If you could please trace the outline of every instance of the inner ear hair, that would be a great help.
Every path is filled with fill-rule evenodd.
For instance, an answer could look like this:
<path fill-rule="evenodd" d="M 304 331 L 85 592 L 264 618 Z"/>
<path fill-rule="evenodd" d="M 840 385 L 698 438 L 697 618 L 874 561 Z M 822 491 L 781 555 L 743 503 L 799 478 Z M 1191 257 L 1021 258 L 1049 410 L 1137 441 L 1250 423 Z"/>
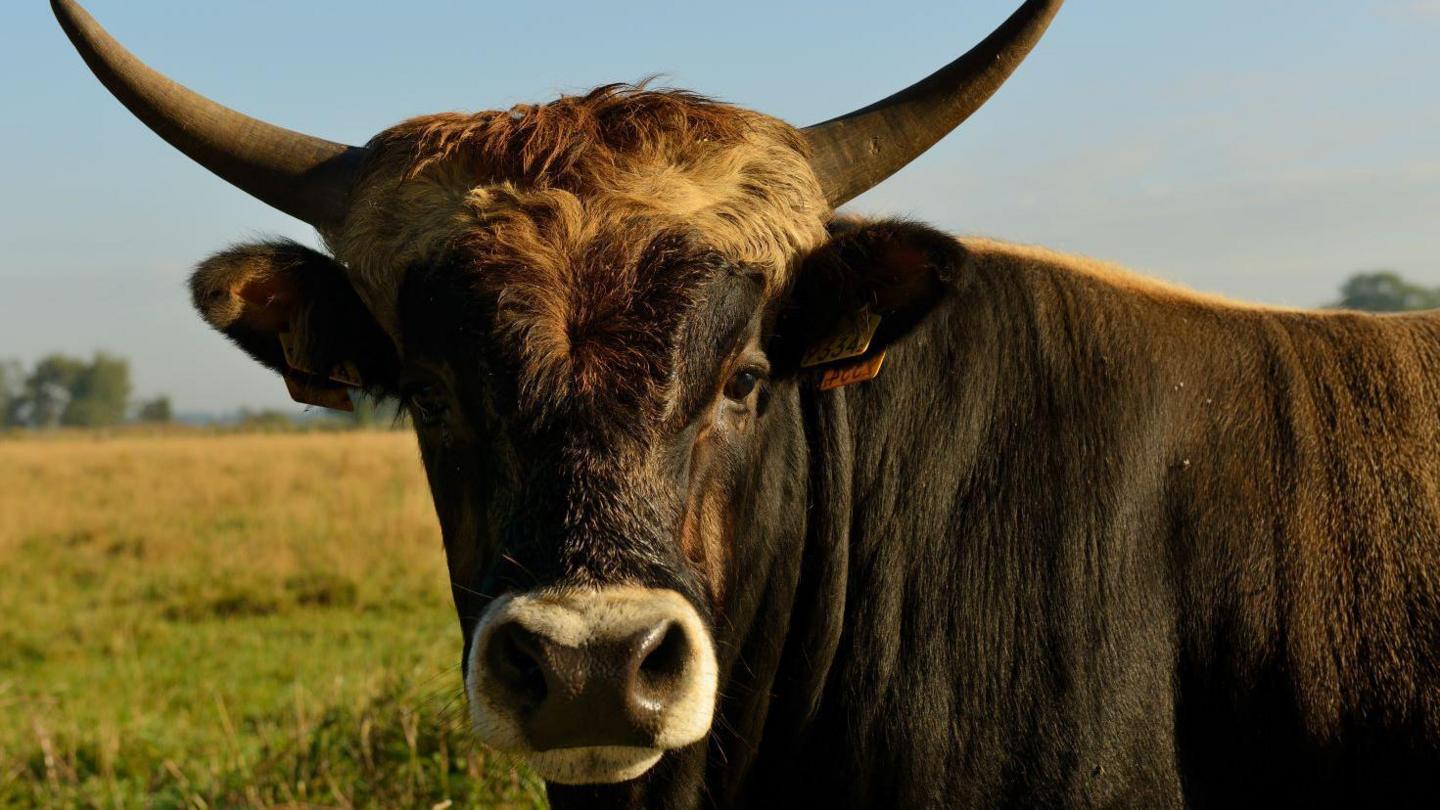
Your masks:
<path fill-rule="evenodd" d="M 301 280 L 313 272 L 323 273 L 329 259 L 289 240 L 232 246 L 204 260 L 191 277 L 191 292 L 195 307 L 207 322 L 263 364 L 283 374 L 288 368 L 278 335 L 291 329 L 290 323 L 299 314 L 305 283 Z"/>
<path fill-rule="evenodd" d="M 195 306 L 205 320 L 264 365 L 290 377 L 298 365 L 307 370 L 327 370 L 343 363 L 354 363 L 367 387 L 382 387 L 398 365 L 395 348 L 352 287 L 343 267 L 324 254 L 285 239 L 233 246 L 203 261 L 191 277 L 191 291 Z M 288 362 L 279 336 L 288 332 L 293 357 L 302 358 L 299 363 Z"/>
<path fill-rule="evenodd" d="M 777 327 L 778 346 L 772 353 L 794 362 L 808 347 L 832 334 L 837 324 L 866 309 L 883 318 L 871 344 L 878 349 L 909 332 L 938 301 L 965 262 L 965 249 L 955 237 L 922 224 L 896 219 L 868 221 L 852 217 L 838 217 L 827 226 L 832 238 L 804 259 Z"/>

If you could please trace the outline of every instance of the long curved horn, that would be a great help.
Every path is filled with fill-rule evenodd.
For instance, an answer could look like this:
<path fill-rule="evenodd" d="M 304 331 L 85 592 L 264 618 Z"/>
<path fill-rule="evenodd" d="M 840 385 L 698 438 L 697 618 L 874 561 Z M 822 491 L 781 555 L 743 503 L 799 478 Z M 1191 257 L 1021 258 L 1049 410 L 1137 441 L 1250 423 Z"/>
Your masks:
<path fill-rule="evenodd" d="M 271 206 L 324 230 L 342 223 L 349 191 L 365 150 L 287 130 L 247 116 L 212 101 L 152 70 L 117 42 L 74 0 L 52 0 L 52 8 L 63 29 L 101 83 L 129 110 L 167 142 L 215 174 Z"/>
<path fill-rule="evenodd" d="M 811 160 L 831 207 L 836 207 L 868 190 L 919 156 L 981 107 L 1010 76 L 1038 42 L 1064 0 L 1028 0 L 1006 22 L 972 50 L 913 85 L 867 107 L 804 129 L 812 150 Z"/>

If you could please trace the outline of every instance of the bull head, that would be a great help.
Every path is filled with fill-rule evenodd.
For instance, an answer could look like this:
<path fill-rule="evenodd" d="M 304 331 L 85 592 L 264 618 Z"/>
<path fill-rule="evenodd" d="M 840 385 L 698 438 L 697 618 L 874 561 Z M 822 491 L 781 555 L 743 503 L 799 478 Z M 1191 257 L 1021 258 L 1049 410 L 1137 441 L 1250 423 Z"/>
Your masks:
<path fill-rule="evenodd" d="M 957 261 L 954 240 L 913 226 L 837 226 L 831 211 L 906 165 L 980 107 L 1021 63 L 1061 5 L 1061 0 L 1031 0 L 975 49 L 915 85 L 870 106 L 806 129 L 680 92 L 618 87 L 511 111 L 431 116 L 393 126 L 361 148 L 334 143 L 265 124 L 210 101 L 150 70 L 105 33 L 73 0 L 51 0 L 61 24 L 100 81 L 149 128 L 224 180 L 319 229 L 333 256 L 285 242 L 236 247 L 206 260 L 193 278 L 195 301 L 205 318 L 259 360 L 318 397 L 356 383 L 403 401 L 413 417 L 443 532 L 465 644 L 464 674 L 481 740 L 523 756 L 553 782 L 602 783 L 635 780 L 668 755 L 679 773 L 701 771 L 718 701 L 762 694 L 734 682 L 749 632 L 783 614 L 798 575 L 782 554 L 805 541 L 801 355 L 863 306 L 891 323 L 864 352 L 900 336 Z M 738 704 L 733 729 L 764 713 Z M 747 674 L 764 668 L 763 655 L 745 661 Z"/>

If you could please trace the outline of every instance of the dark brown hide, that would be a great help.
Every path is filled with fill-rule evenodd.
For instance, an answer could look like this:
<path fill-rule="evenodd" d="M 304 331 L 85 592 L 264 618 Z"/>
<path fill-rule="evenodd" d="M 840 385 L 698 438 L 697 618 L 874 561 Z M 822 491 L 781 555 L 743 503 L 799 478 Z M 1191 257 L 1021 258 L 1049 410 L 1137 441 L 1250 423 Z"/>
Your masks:
<path fill-rule="evenodd" d="M 714 230 L 627 196 L 583 198 L 559 179 L 579 158 L 517 122 L 450 123 L 396 141 L 446 156 L 403 155 L 416 188 L 395 190 L 401 158 L 374 169 L 367 223 L 347 244 L 370 270 L 370 292 L 397 284 L 395 318 L 370 320 L 330 259 L 286 245 L 231 251 L 196 275 L 197 304 L 212 322 L 264 361 L 275 363 L 275 324 L 329 318 L 338 346 L 369 346 L 367 379 L 406 400 L 416 418 L 466 636 L 493 596 L 508 589 L 628 582 L 676 590 L 693 603 L 714 630 L 722 675 L 717 720 L 708 742 L 670 753 L 646 776 L 618 787 L 551 788 L 554 805 L 717 806 L 1425 806 L 1440 789 L 1440 675 L 1433 652 L 1440 643 L 1440 462 L 1436 462 L 1440 322 L 1431 314 L 1384 317 L 1253 308 L 1191 294 L 1085 260 L 945 235 L 906 223 L 844 223 L 790 255 L 807 228 L 776 214 L 775 198 L 727 188 L 724 205 L 766 205 L 775 218 Z M 863 304 L 887 316 L 877 339 L 889 356 L 877 380 L 822 394 L 794 359 L 839 316 Z M 531 185 L 452 199 L 506 160 Z M 740 368 L 768 363 L 771 379 L 732 409 L 724 390 Z M 686 136 L 665 117 L 697 101 L 633 100 L 672 145 Z M 316 268 L 314 290 L 281 283 L 297 263 Z M 795 151 L 770 139 L 744 159 Z M 620 115 L 609 135 L 628 138 L 635 124 Z M 741 251 L 747 234 L 765 248 Z"/>
<path fill-rule="evenodd" d="M 1176 290 L 1090 262 L 969 239 L 949 290 L 911 334 L 894 343 L 880 379 L 832 394 L 799 395 L 807 413 L 812 485 L 806 570 L 814 572 L 777 681 L 750 799 L 838 806 L 1427 806 L 1440 789 L 1440 578 L 1439 423 L 1440 318 L 1431 313 L 1387 317 L 1249 308 Z"/>

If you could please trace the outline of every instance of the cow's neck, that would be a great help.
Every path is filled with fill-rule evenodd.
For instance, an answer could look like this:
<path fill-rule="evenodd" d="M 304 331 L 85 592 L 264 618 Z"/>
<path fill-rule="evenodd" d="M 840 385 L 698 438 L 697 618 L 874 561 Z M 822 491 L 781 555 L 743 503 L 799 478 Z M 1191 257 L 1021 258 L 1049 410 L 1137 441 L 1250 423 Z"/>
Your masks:
<path fill-rule="evenodd" d="M 1068 553 L 1046 547 L 1046 536 L 1103 538 L 1117 530 L 1117 515 L 1075 507 L 1101 485 L 1085 442 L 1113 440 L 1116 454 L 1131 452 L 1125 441 L 1108 434 L 1125 423 L 1086 407 L 1114 369 L 1076 365 L 1072 357 L 1102 363 L 1109 352 L 1103 330 L 1091 329 L 1084 308 L 1086 276 L 997 263 L 958 282 L 915 331 L 890 348 L 883 374 L 871 383 L 803 397 L 804 423 L 811 455 L 805 551 L 782 660 L 774 678 L 763 749 L 749 786 L 766 797 L 864 807 L 868 797 L 917 805 L 932 803 L 938 786 L 959 785 L 953 764 L 978 759 L 962 786 L 979 794 L 1004 783 L 1007 751 L 994 750 L 993 737 L 1026 740 L 1033 707 L 1015 702 L 1016 694 L 1040 701 L 1055 683 L 1020 690 L 1013 679 L 1047 678 L 1041 659 L 1057 646 L 1083 643 L 1056 636 L 1044 618 L 1055 602 L 1081 598 L 1061 580 Z M 788 783 L 789 775 L 813 772 L 845 775 L 828 785 Z"/>

